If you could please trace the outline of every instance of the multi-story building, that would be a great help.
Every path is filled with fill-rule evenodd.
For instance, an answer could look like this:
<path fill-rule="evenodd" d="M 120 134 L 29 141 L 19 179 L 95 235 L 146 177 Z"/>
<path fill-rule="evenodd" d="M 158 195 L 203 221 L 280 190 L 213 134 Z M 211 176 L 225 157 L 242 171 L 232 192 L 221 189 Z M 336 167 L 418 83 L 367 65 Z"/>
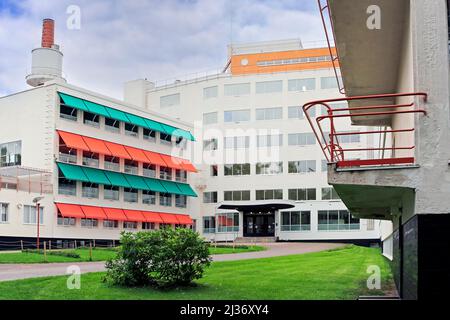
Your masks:
<path fill-rule="evenodd" d="M 339 101 L 349 103 L 349 109 L 344 112 L 344 117 L 357 126 L 366 126 L 366 131 L 362 135 L 375 137 L 380 143 L 367 152 L 366 157 L 355 160 L 347 159 L 350 151 L 340 145 L 339 129 L 335 128 L 327 141 L 329 148 L 324 149 L 330 164 L 328 168 L 328 182 L 332 184 L 346 206 L 360 218 L 383 219 L 382 235 L 384 255 L 391 260 L 396 283 L 401 297 L 407 299 L 447 297 L 450 280 L 449 240 L 448 233 L 450 226 L 450 187 L 449 68 L 449 3 L 443 0 L 431 1 L 424 0 L 368 1 L 341 0 L 337 1 L 320 1 L 320 11 L 326 19 L 331 18 L 332 31 L 326 28 L 330 41 L 334 40 L 337 52 L 332 54 L 334 62 L 339 63 L 342 80 L 339 87 L 347 96 Z M 332 125 L 339 119 L 332 109 L 323 122 Z M 328 95 L 322 95 L 320 105 L 330 104 Z M 304 109 L 317 106 L 317 101 L 305 104 Z M 313 127 L 320 140 L 320 129 L 313 122 Z"/>
<path fill-rule="evenodd" d="M 301 108 L 305 102 L 324 97 L 333 97 L 338 93 L 336 80 L 327 48 L 304 48 L 299 40 L 288 40 L 236 45 L 229 46 L 229 60 L 224 72 L 183 80 L 176 80 L 164 85 L 143 80 L 129 81 L 125 87 L 125 100 L 142 108 L 169 115 L 194 125 L 194 132 L 199 141 L 191 152 L 193 161 L 199 171 L 191 182 L 200 196 L 192 202 L 192 212 L 196 212 L 197 230 L 207 238 L 219 241 L 232 240 L 238 237 L 273 237 L 281 240 L 379 242 L 379 220 L 354 218 L 327 181 L 327 163 Z M 361 148 L 367 144 L 365 137 L 349 136 L 344 138 L 348 147 Z M 316 107 L 312 119 L 322 114 L 325 109 Z M 347 107 L 338 102 L 333 108 Z"/>
<path fill-rule="evenodd" d="M 32 73 L 27 76 L 27 82 L 34 88 L 0 98 L 0 197 L 0 247 L 5 248 L 17 247 L 20 240 L 28 247 L 33 247 L 36 238 L 51 240 L 54 246 L 75 245 L 75 241 L 95 240 L 99 242 L 110 243 L 118 239 L 122 230 L 151 230 L 164 225 L 192 226 L 190 197 L 196 197 L 196 193 L 188 184 L 190 173 L 197 171 L 190 161 L 173 156 L 179 149 L 188 148 L 194 139 L 189 124 L 145 109 L 68 84 L 61 76 L 62 54 L 53 42 L 53 20 L 44 20 L 44 27 L 42 47 L 33 50 Z"/>

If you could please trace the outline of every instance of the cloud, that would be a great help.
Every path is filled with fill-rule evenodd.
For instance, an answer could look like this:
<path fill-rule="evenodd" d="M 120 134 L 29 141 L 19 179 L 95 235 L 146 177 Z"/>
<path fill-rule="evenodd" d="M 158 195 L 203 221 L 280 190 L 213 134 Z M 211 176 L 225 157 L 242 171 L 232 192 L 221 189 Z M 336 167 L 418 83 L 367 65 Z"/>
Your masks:
<path fill-rule="evenodd" d="M 56 40 L 64 54 L 64 74 L 70 83 L 122 99 L 122 88 L 125 81 L 143 77 L 153 80 L 174 78 L 180 75 L 222 68 L 227 60 L 227 44 L 231 41 L 236 42 L 259 41 L 294 38 L 300 38 L 304 41 L 324 40 L 315 0 L 180 0 L 146 0 L 120 1 L 80 0 L 75 3 L 81 8 L 81 30 L 69 30 L 66 26 L 67 15 L 66 10 L 69 5 L 74 4 L 74 0 L 26 0 L 13 5 L 5 0 L 0 7 L 0 49 L 2 53 L 0 63 L 0 92 L 12 93 L 26 88 L 24 77 L 30 69 L 32 49 L 40 45 L 41 19 L 48 17 L 56 19 Z"/>

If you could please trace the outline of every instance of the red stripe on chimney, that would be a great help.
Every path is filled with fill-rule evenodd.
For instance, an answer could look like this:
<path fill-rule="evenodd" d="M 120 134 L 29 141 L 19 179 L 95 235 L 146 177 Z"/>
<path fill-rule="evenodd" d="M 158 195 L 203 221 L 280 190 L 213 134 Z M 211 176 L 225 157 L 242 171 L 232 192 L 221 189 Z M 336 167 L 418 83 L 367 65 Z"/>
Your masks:
<path fill-rule="evenodd" d="M 54 20 L 50 19 L 44 19 L 43 22 L 42 37 L 42 41 L 41 46 L 44 48 L 50 48 L 53 46 L 54 42 Z"/>

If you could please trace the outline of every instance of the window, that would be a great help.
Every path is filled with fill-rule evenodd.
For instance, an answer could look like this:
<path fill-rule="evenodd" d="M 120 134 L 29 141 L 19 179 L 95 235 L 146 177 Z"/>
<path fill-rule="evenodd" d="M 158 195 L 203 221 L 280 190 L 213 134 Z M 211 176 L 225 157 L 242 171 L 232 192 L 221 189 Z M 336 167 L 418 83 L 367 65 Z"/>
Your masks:
<path fill-rule="evenodd" d="M 120 162 L 119 158 L 113 156 L 109 156 L 105 155 L 104 158 L 104 169 L 114 171 L 120 172 Z"/>
<path fill-rule="evenodd" d="M 58 178 L 58 194 L 63 195 L 76 196 L 76 192 L 77 192 L 76 188 L 77 184 L 75 180 L 70 180 L 65 178 L 60 170 L 59 169 Z"/>
<path fill-rule="evenodd" d="M 203 98 L 205 99 L 209 99 L 213 98 L 218 97 L 218 86 L 213 86 L 209 87 L 203 88 Z"/>
<path fill-rule="evenodd" d="M 256 94 L 271 93 L 275 93 L 282 92 L 283 85 L 283 81 L 281 80 L 275 80 L 277 81 L 272 81 L 256 82 Z"/>
<path fill-rule="evenodd" d="M 36 206 L 26 205 L 23 206 L 24 211 L 23 222 L 25 224 L 36 224 L 37 222 Z M 39 224 L 43 224 L 44 222 L 44 209 L 41 205 L 39 208 Z"/>
<path fill-rule="evenodd" d="M 218 113 L 216 112 L 212 112 L 210 113 L 204 113 L 203 116 L 203 124 L 205 125 L 214 124 L 218 122 Z"/>
<path fill-rule="evenodd" d="M 156 165 L 153 164 L 143 163 L 143 176 L 153 178 L 157 177 L 156 176 Z"/>
<path fill-rule="evenodd" d="M 64 226 L 75 226 L 76 224 L 76 218 L 64 217 L 60 214 L 58 214 L 57 219 L 57 225 Z"/>
<path fill-rule="evenodd" d="M 300 161 L 289 161 L 288 164 L 288 172 L 291 173 L 307 173 L 316 172 L 316 161 L 314 160 L 302 160 Z"/>
<path fill-rule="evenodd" d="M 318 213 L 318 231 L 326 231 L 349 230 L 360 230 L 360 220 L 354 217 L 346 210 L 319 210 Z"/>
<path fill-rule="evenodd" d="M 187 197 L 184 195 L 175 195 L 175 206 L 181 208 L 186 208 L 187 204 Z"/>
<path fill-rule="evenodd" d="M 58 156 L 59 161 L 68 163 L 77 164 L 77 150 L 75 149 L 69 148 L 60 144 L 62 143 L 60 141 L 59 154 L 59 158 Z"/>
<path fill-rule="evenodd" d="M 204 234 L 215 233 L 215 227 L 216 229 L 215 221 L 215 217 L 213 216 L 204 216 L 203 219 L 203 232 Z"/>
<path fill-rule="evenodd" d="M 143 204 L 154 205 L 156 204 L 156 192 L 148 190 L 143 190 L 142 193 L 142 202 Z"/>
<path fill-rule="evenodd" d="M 234 175 L 232 176 L 246 175 L 250 175 L 250 164 L 248 163 L 244 163 L 246 164 L 225 164 L 224 167 L 224 175 L 227 176 Z"/>
<path fill-rule="evenodd" d="M 145 128 L 143 128 L 143 139 L 148 141 L 155 142 L 156 142 L 156 131 Z"/>
<path fill-rule="evenodd" d="M 97 115 L 96 114 L 85 111 L 83 113 L 83 123 L 94 127 L 99 127 L 99 121 L 100 117 Z"/>
<path fill-rule="evenodd" d="M 85 166 L 96 168 L 100 167 L 99 166 L 99 155 L 100 154 L 91 152 L 83 151 L 83 155 L 82 164 Z"/>
<path fill-rule="evenodd" d="M 167 134 L 160 132 L 160 141 L 162 144 L 171 145 L 172 145 L 172 136 L 169 134 Z"/>
<path fill-rule="evenodd" d="M 135 161 L 126 159 L 124 165 L 124 172 L 127 173 L 137 175 L 138 173 L 138 163 Z"/>
<path fill-rule="evenodd" d="M 276 107 L 272 108 L 257 108 L 256 111 L 256 120 L 271 120 L 282 119 L 283 116 L 282 107 Z"/>
<path fill-rule="evenodd" d="M 218 140 L 216 138 L 212 138 L 212 139 L 203 140 L 203 147 L 204 151 L 206 151 L 217 150 L 218 146 Z"/>
<path fill-rule="evenodd" d="M 160 97 L 160 107 L 168 107 L 175 106 L 180 104 L 180 93 L 175 93 L 177 94 L 174 94 L 163 96 Z"/>
<path fill-rule="evenodd" d="M 123 223 L 123 228 L 126 229 L 137 229 L 138 225 L 138 223 L 137 222 L 125 221 Z"/>
<path fill-rule="evenodd" d="M 134 137 L 138 137 L 138 132 L 139 127 L 135 125 L 127 123 L 125 123 L 125 135 Z"/>
<path fill-rule="evenodd" d="M 77 121 L 77 109 L 64 105 L 61 102 L 60 107 L 60 118 L 61 118 L 73 121 Z"/>
<path fill-rule="evenodd" d="M 95 183 L 83 182 L 82 183 L 82 197 L 89 198 L 93 198 L 98 199 L 99 195 L 99 185 Z"/>
<path fill-rule="evenodd" d="M 334 189 L 333 187 L 325 187 L 327 188 L 322 188 L 322 200 L 338 200 L 340 199 L 338 194 L 337 193 Z"/>
<path fill-rule="evenodd" d="M 250 191 L 248 190 L 237 190 L 233 191 L 224 191 L 224 200 L 227 201 L 245 201 L 250 200 Z"/>
<path fill-rule="evenodd" d="M 217 227 L 218 232 L 238 232 L 239 230 L 239 213 L 235 212 L 230 212 L 232 213 L 223 213 L 217 214 L 217 220 L 216 220 L 218 228 Z"/>
<path fill-rule="evenodd" d="M 116 186 L 112 186 L 104 185 L 104 199 L 107 200 L 113 200 L 118 201 L 119 199 L 119 187 Z"/>
<path fill-rule="evenodd" d="M 338 87 L 338 85 L 336 77 L 332 76 L 333 77 L 321 77 L 321 89 L 334 89 Z"/>
<path fill-rule="evenodd" d="M 160 170 L 160 179 L 168 180 L 172 180 L 172 169 L 168 167 L 162 167 L 161 165 Z"/>
<path fill-rule="evenodd" d="M 307 78 L 305 79 L 292 79 L 288 80 L 288 91 L 298 91 L 302 92 L 306 91 L 315 90 L 316 88 L 316 83 L 315 78 Z"/>
<path fill-rule="evenodd" d="M 176 137 L 175 142 L 175 146 L 178 148 L 182 149 L 186 149 L 187 145 L 187 139 L 186 139 L 182 137 Z"/>
<path fill-rule="evenodd" d="M 142 229 L 145 230 L 155 230 L 155 223 L 151 222 L 142 222 Z"/>
<path fill-rule="evenodd" d="M 281 211 L 281 231 L 309 231 L 311 228 L 310 211 Z"/>
<path fill-rule="evenodd" d="M 282 199 L 283 197 L 283 190 L 281 189 L 272 189 L 268 190 L 256 190 L 256 200 L 267 200 Z"/>
<path fill-rule="evenodd" d="M 259 175 L 268 175 L 279 174 L 283 173 L 283 162 L 270 162 L 268 163 L 257 163 L 256 166 L 256 174 Z"/>
<path fill-rule="evenodd" d="M 293 133 L 288 135 L 288 144 L 291 145 L 295 145 L 299 146 L 306 145 L 314 145 L 316 141 L 313 133 Z"/>
<path fill-rule="evenodd" d="M 289 189 L 288 192 L 288 199 L 291 200 L 297 201 L 312 200 L 316 200 L 316 189 L 314 188 L 303 188 L 299 189 Z"/>
<path fill-rule="evenodd" d="M 249 95 L 250 93 L 250 83 L 239 83 L 237 84 L 225 84 L 224 87 L 224 95 L 227 96 L 236 96 Z"/>
<path fill-rule="evenodd" d="M 138 201 L 138 191 L 137 189 L 129 188 L 124 188 L 124 201 L 126 202 L 133 203 L 137 203 Z"/>
<path fill-rule="evenodd" d="M 327 160 L 321 160 L 321 168 L 322 172 L 327 172 L 328 165 Z"/>
<path fill-rule="evenodd" d="M 238 110 L 228 111 L 224 111 L 224 122 L 237 122 L 250 121 L 250 111 L 249 109 L 245 109 L 243 110 Z"/>
<path fill-rule="evenodd" d="M 104 220 L 103 223 L 103 227 L 106 228 L 111 229 L 115 229 L 119 227 L 119 224 L 117 220 Z"/>
<path fill-rule="evenodd" d="M 114 133 L 120 133 L 120 122 L 114 119 L 107 117 L 105 117 L 105 130 Z"/>
<path fill-rule="evenodd" d="M 277 134 L 275 135 L 258 135 L 257 138 L 257 147 L 271 147 L 282 146 L 283 142 L 283 135 L 281 134 Z"/>
<path fill-rule="evenodd" d="M 0 144 L 0 167 L 4 167 L 11 166 L 21 165 L 21 141 L 14 141 L 16 142 L 12 142 L 4 143 Z"/>
<path fill-rule="evenodd" d="M 218 166 L 216 165 L 211 165 L 210 168 L 210 176 L 218 176 Z"/>
<path fill-rule="evenodd" d="M 186 182 L 187 180 L 187 171 L 178 169 L 176 169 L 175 172 L 175 181 L 182 182 Z"/>
<path fill-rule="evenodd" d="M 360 138 L 359 131 L 345 131 L 347 132 L 351 132 L 356 134 L 346 135 L 340 135 L 337 137 L 339 141 L 339 143 L 358 143 L 360 142 Z"/>
<path fill-rule="evenodd" d="M 9 205 L 6 203 L 0 203 L 0 223 L 5 223 L 9 221 L 8 211 Z"/>
<path fill-rule="evenodd" d="M 172 195 L 168 193 L 160 193 L 160 205 L 163 206 L 172 206 Z"/>
<path fill-rule="evenodd" d="M 204 192 L 203 195 L 203 203 L 217 203 L 218 199 L 217 191 L 213 191 L 211 192 Z"/>
<path fill-rule="evenodd" d="M 238 136 L 234 137 L 224 137 L 224 148 L 227 149 L 249 148 L 250 142 L 250 137 L 248 136 Z"/>

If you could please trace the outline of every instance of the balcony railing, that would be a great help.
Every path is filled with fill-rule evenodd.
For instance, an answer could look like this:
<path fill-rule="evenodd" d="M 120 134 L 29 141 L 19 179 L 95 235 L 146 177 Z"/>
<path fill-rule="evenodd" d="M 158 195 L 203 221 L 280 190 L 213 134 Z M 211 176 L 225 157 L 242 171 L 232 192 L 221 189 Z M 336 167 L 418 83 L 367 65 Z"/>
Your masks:
<path fill-rule="evenodd" d="M 412 97 L 419 97 L 426 101 L 428 94 L 421 92 L 416 92 L 412 93 L 384 94 L 362 96 L 358 96 L 334 99 L 312 101 L 303 105 L 303 111 L 323 152 L 328 163 L 337 163 L 337 167 L 349 167 L 406 164 L 412 164 L 415 162 L 414 157 L 408 156 L 399 156 L 402 152 L 413 151 L 415 147 L 414 143 L 406 145 L 401 145 L 394 139 L 394 135 L 414 135 L 414 127 L 400 128 L 376 127 L 378 130 L 348 131 L 338 131 L 337 125 L 342 123 L 340 119 L 364 117 L 365 120 L 375 120 L 381 117 L 392 117 L 397 115 L 414 114 L 426 114 L 426 110 L 417 108 L 413 102 L 401 104 L 375 105 L 366 105 L 368 100 L 392 99 Z M 380 140 L 386 141 L 386 135 L 391 134 L 391 145 L 387 146 L 383 143 L 376 147 L 366 145 L 361 147 L 346 147 L 341 144 L 338 137 L 355 135 L 366 136 L 374 136 Z M 348 108 L 332 108 L 329 103 L 338 102 L 349 102 L 352 101 L 360 101 L 364 103 L 364 106 Z M 314 122 L 309 112 L 319 106 L 326 108 L 327 114 L 316 117 Z M 361 159 L 361 152 L 366 152 L 374 155 L 365 159 Z M 328 121 L 328 130 L 324 130 L 323 124 L 324 120 Z M 405 139 L 409 141 L 414 141 L 414 136 Z M 359 153 L 359 157 L 355 158 L 355 153 Z M 390 157 L 386 158 L 387 153 L 390 153 Z"/>

